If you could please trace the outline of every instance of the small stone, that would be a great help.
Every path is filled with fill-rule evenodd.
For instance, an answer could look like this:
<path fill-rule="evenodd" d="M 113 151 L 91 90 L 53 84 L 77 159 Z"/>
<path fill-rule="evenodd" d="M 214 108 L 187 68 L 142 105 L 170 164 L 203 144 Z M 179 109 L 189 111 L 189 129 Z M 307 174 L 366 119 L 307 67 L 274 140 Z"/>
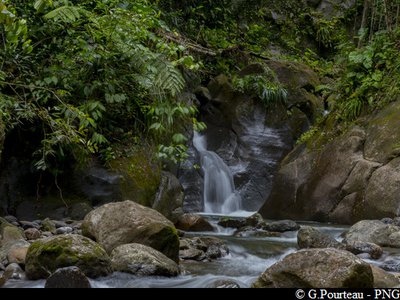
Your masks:
<path fill-rule="evenodd" d="M 24 230 L 32 228 L 39 229 L 40 229 L 40 225 L 34 222 L 24 221 L 20 221 L 20 223 L 21 225 Z"/>
<path fill-rule="evenodd" d="M 16 222 L 18 223 L 18 219 L 14 216 L 10 215 L 6 216 L 4 218 L 7 222 L 11 223 Z"/>
<path fill-rule="evenodd" d="M 8 265 L 5 271 L 3 276 L 6 280 L 11 279 L 22 280 L 26 277 L 24 272 L 21 268 L 17 263 L 12 263 Z"/>
<path fill-rule="evenodd" d="M 218 280 L 213 282 L 206 287 L 208 288 L 240 288 L 240 285 L 237 283 L 235 281 L 226 279 L 227 280 Z"/>
<path fill-rule="evenodd" d="M 60 227 L 56 229 L 56 234 L 58 235 L 72 233 L 73 231 L 74 230 L 70 227 Z"/>
<path fill-rule="evenodd" d="M 65 222 L 61 221 L 53 221 L 54 225 L 55 225 L 56 229 L 64 227 L 67 227 L 67 224 Z"/>
<path fill-rule="evenodd" d="M 29 228 L 24 231 L 25 233 L 26 238 L 29 240 L 35 240 L 40 238 L 41 234 L 39 230 L 35 228 Z"/>
<path fill-rule="evenodd" d="M 45 284 L 45 288 L 91 288 L 89 280 L 81 270 L 77 267 L 67 267 L 58 269 L 47 279 Z"/>
<path fill-rule="evenodd" d="M 280 220 L 282 221 L 278 221 L 270 223 L 265 224 L 263 228 L 264 229 L 268 231 L 277 232 L 295 231 L 301 228 L 300 227 L 296 222 L 295 222 L 291 220 Z"/>

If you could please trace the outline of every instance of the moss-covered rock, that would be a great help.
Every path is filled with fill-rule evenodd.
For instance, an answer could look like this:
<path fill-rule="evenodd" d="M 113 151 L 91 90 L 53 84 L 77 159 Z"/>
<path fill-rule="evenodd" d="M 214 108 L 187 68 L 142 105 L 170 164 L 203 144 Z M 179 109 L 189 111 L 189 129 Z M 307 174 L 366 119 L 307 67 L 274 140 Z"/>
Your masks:
<path fill-rule="evenodd" d="M 372 288 L 374 281 L 373 274 L 370 265 L 351 253 L 346 251 L 329 248 L 327 249 L 316 249 L 302 250 L 289 255 L 266 270 L 253 285 L 253 287 L 260 288 L 272 287 L 277 288 Z"/>
<path fill-rule="evenodd" d="M 117 246 L 126 244 L 135 243 L 143 244 L 151 247 L 161 252 L 168 257 L 175 261 L 178 261 L 179 245 L 179 240 L 176 228 L 171 222 L 158 212 L 150 208 L 141 205 L 132 201 L 126 201 L 114 203 L 106 204 L 92 211 L 86 216 L 82 225 L 83 235 L 93 238 L 103 246 L 109 254 Z"/>
<path fill-rule="evenodd" d="M 89 277 L 94 278 L 107 275 L 112 272 L 110 258 L 100 245 L 85 237 L 77 235 L 62 235 L 39 240 L 35 241 L 29 248 L 27 253 L 25 270 L 29 279 L 34 280 L 42 278 L 46 278 L 55 271 L 60 268 L 72 266 L 77 266 Z"/>
<path fill-rule="evenodd" d="M 134 243 L 120 246 L 114 249 L 111 254 L 113 271 L 127 272 L 139 276 L 166 276 L 168 277 L 177 276 L 180 272 L 178 265 L 173 261 L 160 252 L 154 249 L 144 245 Z"/>
<path fill-rule="evenodd" d="M 109 162 L 111 170 L 117 173 L 121 176 L 119 187 L 121 193 L 122 199 L 130 199 L 142 205 L 152 207 L 154 199 L 160 184 L 160 173 L 161 171 L 158 165 L 152 162 L 152 151 L 148 149 L 138 149 L 128 156 L 116 159 Z"/>

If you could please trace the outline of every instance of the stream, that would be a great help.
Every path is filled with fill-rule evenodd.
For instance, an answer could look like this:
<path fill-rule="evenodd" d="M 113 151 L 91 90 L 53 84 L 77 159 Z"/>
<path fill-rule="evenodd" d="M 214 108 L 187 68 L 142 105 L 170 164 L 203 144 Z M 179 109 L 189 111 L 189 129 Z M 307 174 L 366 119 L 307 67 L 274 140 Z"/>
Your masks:
<path fill-rule="evenodd" d="M 92 287 L 101 288 L 203 288 L 212 287 L 217 281 L 226 280 L 235 282 L 242 288 L 248 288 L 258 277 L 267 268 L 287 255 L 298 250 L 297 243 L 297 232 L 286 232 L 280 237 L 265 237 L 261 238 L 249 237 L 234 237 L 234 230 L 220 227 L 216 224 L 222 215 L 205 213 L 201 215 L 209 220 L 215 228 L 216 232 L 186 233 L 186 237 L 204 235 L 217 237 L 226 241 L 231 252 L 228 256 L 209 262 L 181 261 L 182 274 L 174 278 L 152 277 L 138 277 L 123 273 L 114 273 L 107 277 L 91 280 Z M 349 227 L 336 225 L 306 222 L 299 222 L 299 224 L 316 227 L 321 231 L 341 241 L 340 235 Z M 9 288 L 44 288 L 45 280 L 34 281 L 20 280 L 9 280 L 4 287 Z M 364 257 L 365 260 L 378 266 L 389 260 L 396 260 L 400 262 L 400 250 L 385 248 L 383 257 L 378 260 L 371 260 Z M 242 218 L 251 214 L 252 213 L 241 213 Z"/>

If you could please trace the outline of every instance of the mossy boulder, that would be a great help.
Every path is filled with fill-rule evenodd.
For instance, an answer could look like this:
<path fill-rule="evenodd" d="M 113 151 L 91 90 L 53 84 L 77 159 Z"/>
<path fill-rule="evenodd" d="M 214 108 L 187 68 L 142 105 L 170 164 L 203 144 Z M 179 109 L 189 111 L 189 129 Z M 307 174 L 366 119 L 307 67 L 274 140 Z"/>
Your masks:
<path fill-rule="evenodd" d="M 280 261 L 273 265 L 265 271 L 253 285 L 253 287 L 260 288 L 352 288 L 372 288 L 374 283 L 373 273 L 369 264 L 349 252 L 336 249 L 329 248 L 325 249 L 317 249 L 301 250 L 295 253 L 290 254 Z"/>
<path fill-rule="evenodd" d="M 142 149 L 140 150 L 136 150 L 128 156 L 116 159 L 109 162 L 110 169 L 121 176 L 119 183 L 119 188 L 121 195 L 121 199 L 130 199 L 144 206 L 152 207 L 156 195 L 160 184 L 160 176 L 161 172 L 157 164 L 153 163 L 152 158 L 153 151 L 150 149 Z"/>
<path fill-rule="evenodd" d="M 162 276 L 171 277 L 179 275 L 180 271 L 178 265 L 173 261 L 160 252 L 147 246 L 133 243 L 133 244 L 122 245 L 114 249 L 111 254 L 112 262 L 112 266 L 115 271 L 130 273 L 139 276 Z"/>
<path fill-rule="evenodd" d="M 135 243 L 143 244 L 151 247 L 161 252 L 168 257 L 175 261 L 178 261 L 179 249 L 179 238 L 176 229 L 172 223 L 157 211 L 129 200 L 124 202 L 110 203 L 102 206 L 90 212 L 85 218 L 82 225 L 82 230 L 84 235 L 94 239 L 104 247 L 108 253 L 118 246 L 126 244 Z"/>
<path fill-rule="evenodd" d="M 110 274 L 112 271 L 110 258 L 105 251 L 100 245 L 85 237 L 78 235 L 61 235 L 38 240 L 31 244 L 28 250 L 25 269 L 28 278 L 34 280 L 48 277 L 59 268 L 74 266 L 79 267 L 86 276 L 94 278 Z"/>

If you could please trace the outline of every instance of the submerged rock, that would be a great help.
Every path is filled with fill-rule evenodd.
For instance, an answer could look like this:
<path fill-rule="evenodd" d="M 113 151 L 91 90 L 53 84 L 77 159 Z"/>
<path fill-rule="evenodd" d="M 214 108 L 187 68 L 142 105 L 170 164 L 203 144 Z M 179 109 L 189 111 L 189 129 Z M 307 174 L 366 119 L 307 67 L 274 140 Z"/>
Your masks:
<path fill-rule="evenodd" d="M 48 277 L 45 284 L 45 288 L 91 288 L 89 280 L 81 270 L 77 267 L 67 267 L 58 269 Z"/>
<path fill-rule="evenodd" d="M 179 255 L 181 259 L 186 260 L 197 260 L 195 261 L 211 260 L 223 257 L 229 254 L 229 250 L 226 244 L 223 240 L 213 237 L 196 237 L 194 238 L 185 238 L 181 239 L 180 244 L 180 250 Z"/>
<path fill-rule="evenodd" d="M 140 243 L 151 247 L 161 252 L 168 257 L 175 261 L 178 261 L 179 251 L 179 238 L 177 234 L 177 230 L 171 222 L 158 212 L 150 208 L 143 206 L 132 201 L 126 201 L 114 203 L 106 204 L 90 212 L 85 218 L 82 224 L 82 234 L 94 239 L 104 247 L 109 254 L 113 249 L 121 245 L 132 243 Z"/>
<path fill-rule="evenodd" d="M 300 227 L 297 223 L 291 220 L 282 220 L 273 222 L 270 223 L 266 223 L 263 227 L 265 230 L 273 232 L 283 232 L 292 231 L 296 231 L 301 228 Z"/>

